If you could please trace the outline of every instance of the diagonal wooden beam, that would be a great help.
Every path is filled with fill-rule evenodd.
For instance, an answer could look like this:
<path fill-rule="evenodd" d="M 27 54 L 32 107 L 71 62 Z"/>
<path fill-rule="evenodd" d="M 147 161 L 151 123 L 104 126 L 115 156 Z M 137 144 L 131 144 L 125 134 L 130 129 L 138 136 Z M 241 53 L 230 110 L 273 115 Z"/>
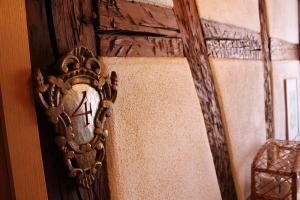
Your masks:
<path fill-rule="evenodd" d="M 274 128 L 273 107 L 273 103 L 272 82 L 272 68 L 271 64 L 270 43 L 270 38 L 268 34 L 267 14 L 266 1 L 264 0 L 259 0 L 259 13 L 261 32 L 262 50 L 264 66 L 264 77 L 265 99 L 265 119 L 266 125 L 267 139 L 269 138 L 273 138 L 274 136 Z"/>
<path fill-rule="evenodd" d="M 187 57 L 191 70 L 204 117 L 206 128 L 214 162 L 219 185 L 223 200 L 233 200 L 237 199 L 237 196 L 231 169 L 227 143 L 221 118 L 221 113 L 219 104 L 217 100 L 216 90 L 213 81 L 211 69 L 208 59 L 206 46 L 202 31 L 201 23 L 195 0 L 173 0 L 174 5 L 174 9 L 182 36 L 185 56 Z"/>

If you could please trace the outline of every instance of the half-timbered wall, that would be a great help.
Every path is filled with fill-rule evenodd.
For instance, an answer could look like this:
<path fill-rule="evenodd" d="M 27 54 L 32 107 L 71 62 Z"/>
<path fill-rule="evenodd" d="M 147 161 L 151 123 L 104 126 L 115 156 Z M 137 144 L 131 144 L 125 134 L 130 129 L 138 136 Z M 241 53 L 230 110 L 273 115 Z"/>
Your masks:
<path fill-rule="evenodd" d="M 235 0 L 226 1 L 218 0 L 197 0 L 200 16 L 203 19 L 217 22 L 210 26 L 204 26 L 204 34 L 206 31 L 207 45 L 210 39 L 214 39 L 212 47 L 213 51 L 210 54 L 210 62 L 213 69 L 213 75 L 221 106 L 223 121 L 226 125 L 225 131 L 229 145 L 229 150 L 231 157 L 231 163 L 238 199 L 244 199 L 250 195 L 250 187 L 251 163 L 259 146 L 266 140 L 265 114 L 264 97 L 264 78 L 263 63 L 261 59 L 261 49 L 259 13 L 257 0 L 251 0 L 247 1 Z"/>
<path fill-rule="evenodd" d="M 111 124 L 111 136 L 108 142 L 108 165 L 109 181 L 112 199 L 124 200 L 131 199 L 194 199 L 221 199 L 217 180 L 205 128 L 203 117 L 187 61 L 183 58 L 105 58 L 104 61 L 114 70 L 118 71 L 120 78 L 120 92 L 118 98 L 118 102 L 114 108 L 114 115 Z"/>
<path fill-rule="evenodd" d="M 279 139 L 286 139 L 287 134 L 286 127 L 286 113 L 285 100 L 284 83 L 284 79 L 291 78 L 297 78 L 298 86 L 298 94 L 300 94 L 299 86 L 300 82 L 300 76 L 299 63 L 297 53 L 299 53 L 299 48 L 296 46 L 299 42 L 299 34 L 298 11 L 298 0 L 291 0 L 287 2 L 278 0 L 273 0 L 271 1 L 267 1 L 267 7 L 269 22 L 269 34 L 271 38 L 271 51 L 273 74 L 274 110 L 274 117 L 275 137 Z M 272 57 L 272 48 L 274 53 L 276 50 L 278 53 Z M 296 56 L 286 56 L 289 55 L 295 55 L 291 52 L 295 52 Z M 291 48 L 286 48 L 288 44 Z M 277 42 L 281 40 L 281 43 Z M 290 137 L 294 137 L 291 134 Z"/>
<path fill-rule="evenodd" d="M 201 197 L 205 199 L 221 199 L 221 197 L 204 123 L 203 116 L 189 67 L 186 58 L 159 58 L 153 57 L 129 58 L 104 58 L 104 62 L 113 70 L 117 70 L 120 78 L 118 102 L 114 109 L 114 115 L 110 123 L 111 135 L 108 141 L 108 164 L 109 185 L 112 199 L 197 199 Z M 164 0 L 159 1 L 143 0 L 142 2 L 172 8 L 172 1 Z"/>
<path fill-rule="evenodd" d="M 27 0 L 26 4 L 32 69 L 39 67 L 46 71 L 51 71 L 56 59 L 77 45 L 85 45 L 101 58 L 111 70 L 117 71 L 119 78 L 119 91 L 113 114 L 107 125 L 110 132 L 107 142 L 107 158 L 92 191 L 85 191 L 75 187 L 71 179 L 66 177 L 58 162 L 59 158 L 46 123 L 39 121 L 39 127 L 48 195 L 48 199 L 81 199 L 85 200 L 104 199 L 122 200 L 135 199 L 184 199 L 223 200 L 246 199 L 250 194 L 250 180 L 251 163 L 257 150 L 268 138 L 273 137 L 273 124 L 276 138 L 285 139 L 286 129 L 285 107 L 283 82 L 285 78 L 296 77 L 300 81 L 299 53 L 298 0 L 292 0 L 152 0 L 138 0 L 134 1 L 120 0 L 39 0 Z M 147 4 L 155 5 L 161 7 L 152 7 Z"/>

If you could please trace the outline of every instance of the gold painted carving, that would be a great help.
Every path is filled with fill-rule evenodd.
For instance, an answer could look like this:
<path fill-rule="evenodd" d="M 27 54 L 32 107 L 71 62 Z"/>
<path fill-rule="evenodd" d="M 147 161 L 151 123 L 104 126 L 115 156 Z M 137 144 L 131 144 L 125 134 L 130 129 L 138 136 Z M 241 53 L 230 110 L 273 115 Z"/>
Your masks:
<path fill-rule="evenodd" d="M 78 185 L 86 188 L 90 188 L 94 181 L 98 170 L 102 165 L 105 155 L 105 140 L 108 135 L 108 130 L 104 129 L 105 118 L 111 114 L 112 105 L 115 101 L 117 96 L 117 84 L 118 80 L 116 74 L 113 70 L 110 77 L 107 73 L 104 64 L 95 57 L 91 51 L 84 47 L 76 47 L 59 61 L 57 74 L 48 76 L 46 80 L 39 69 L 35 75 L 35 95 L 38 102 L 41 105 L 48 120 L 55 125 L 56 131 L 55 141 L 64 158 L 64 164 L 70 177 L 76 177 Z"/>

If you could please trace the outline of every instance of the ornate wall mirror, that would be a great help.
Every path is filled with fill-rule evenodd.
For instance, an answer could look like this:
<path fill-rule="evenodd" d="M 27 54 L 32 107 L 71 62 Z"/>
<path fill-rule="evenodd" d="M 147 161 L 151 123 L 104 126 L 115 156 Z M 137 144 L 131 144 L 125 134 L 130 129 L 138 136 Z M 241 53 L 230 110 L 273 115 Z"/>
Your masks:
<path fill-rule="evenodd" d="M 84 47 L 76 47 L 65 56 L 58 62 L 58 73 L 55 75 L 51 75 L 44 79 L 43 75 L 39 69 L 35 76 L 35 88 L 34 88 L 36 99 L 43 109 L 48 120 L 55 125 L 56 131 L 55 141 L 59 149 L 63 155 L 64 164 L 68 172 L 68 175 L 76 178 L 78 185 L 83 187 L 88 188 L 93 184 L 98 169 L 101 168 L 105 155 L 105 148 L 104 143 L 105 139 L 108 135 L 108 131 L 104 129 L 105 118 L 110 116 L 112 104 L 115 102 L 117 95 L 117 76 L 115 72 L 112 72 L 110 78 L 107 73 L 104 64 L 95 57 L 91 51 Z"/>

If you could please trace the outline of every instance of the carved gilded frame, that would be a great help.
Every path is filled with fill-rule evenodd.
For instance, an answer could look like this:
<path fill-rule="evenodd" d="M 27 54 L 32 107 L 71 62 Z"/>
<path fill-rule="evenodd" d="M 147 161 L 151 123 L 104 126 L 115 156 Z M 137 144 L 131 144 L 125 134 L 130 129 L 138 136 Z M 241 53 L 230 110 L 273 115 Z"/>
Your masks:
<path fill-rule="evenodd" d="M 105 139 L 108 135 L 108 131 L 104 129 L 104 124 L 106 117 L 110 117 L 112 104 L 115 102 L 117 95 L 117 76 L 114 70 L 111 74 L 110 79 L 107 73 L 104 64 L 95 57 L 91 51 L 84 47 L 76 47 L 60 60 L 58 64 L 58 74 L 54 76 L 52 75 L 48 76 L 46 80 L 39 69 L 35 76 L 35 95 L 38 102 L 42 107 L 47 118 L 51 123 L 55 125 L 57 133 L 55 137 L 55 141 L 59 149 L 63 153 L 64 163 L 70 177 L 76 177 L 78 185 L 83 187 L 88 188 L 93 184 L 98 170 L 102 165 L 105 155 L 105 147 L 104 145 Z M 80 140 L 76 139 L 76 135 L 82 135 L 86 134 L 87 129 L 83 128 L 74 128 L 76 124 L 72 123 L 74 116 L 85 115 L 86 119 L 91 115 L 94 119 L 85 126 L 92 126 L 93 134 L 91 139 L 87 142 L 79 142 Z M 83 93 L 82 100 L 77 98 L 81 95 L 80 91 L 73 89 L 77 86 L 83 86 L 90 91 L 97 92 L 99 96 L 98 102 L 96 102 L 97 107 L 96 112 L 93 117 L 91 108 L 90 112 L 87 112 L 87 92 Z M 85 108 L 86 112 L 78 115 L 73 115 L 84 102 L 85 101 Z M 75 103 L 79 104 L 78 108 L 72 115 L 72 111 L 65 107 Z M 75 101 L 69 101 L 73 96 Z"/>

